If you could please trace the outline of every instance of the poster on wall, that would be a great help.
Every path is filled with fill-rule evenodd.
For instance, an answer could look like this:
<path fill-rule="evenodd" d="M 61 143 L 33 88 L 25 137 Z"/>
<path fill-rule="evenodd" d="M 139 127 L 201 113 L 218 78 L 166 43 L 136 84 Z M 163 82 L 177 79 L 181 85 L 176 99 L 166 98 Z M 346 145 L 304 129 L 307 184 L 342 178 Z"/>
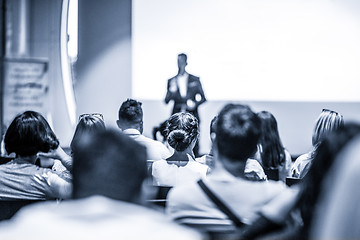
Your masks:
<path fill-rule="evenodd" d="M 3 105 L 3 117 L 2 121 L 3 125 L 3 133 L 5 131 L 15 116 L 24 111 L 29 110 L 40 112 L 43 116 L 47 116 L 49 112 L 49 83 L 47 71 L 48 69 L 48 60 L 30 59 L 6 59 L 4 62 L 4 66 Z"/>

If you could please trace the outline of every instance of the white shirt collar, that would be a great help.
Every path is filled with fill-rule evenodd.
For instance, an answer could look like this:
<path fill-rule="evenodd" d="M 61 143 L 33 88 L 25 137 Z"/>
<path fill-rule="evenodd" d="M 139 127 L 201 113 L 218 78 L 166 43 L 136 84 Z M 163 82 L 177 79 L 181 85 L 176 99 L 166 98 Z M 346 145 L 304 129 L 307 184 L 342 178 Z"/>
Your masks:
<path fill-rule="evenodd" d="M 142 134 L 138 131 L 140 130 L 134 129 L 126 129 L 122 131 L 124 132 L 123 133 L 127 135 L 140 135 Z"/>

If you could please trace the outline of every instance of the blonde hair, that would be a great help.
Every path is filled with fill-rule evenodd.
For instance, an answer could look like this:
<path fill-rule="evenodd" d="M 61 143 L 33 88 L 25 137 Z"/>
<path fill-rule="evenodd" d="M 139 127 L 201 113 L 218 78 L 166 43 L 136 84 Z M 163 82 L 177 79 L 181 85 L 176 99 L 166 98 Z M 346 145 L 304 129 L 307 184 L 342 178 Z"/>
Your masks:
<path fill-rule="evenodd" d="M 324 138 L 327 134 L 336 130 L 343 126 L 344 124 L 343 116 L 337 112 L 327 109 L 323 109 L 316 121 L 315 127 L 313 132 L 312 141 L 312 146 L 316 148 Z"/>

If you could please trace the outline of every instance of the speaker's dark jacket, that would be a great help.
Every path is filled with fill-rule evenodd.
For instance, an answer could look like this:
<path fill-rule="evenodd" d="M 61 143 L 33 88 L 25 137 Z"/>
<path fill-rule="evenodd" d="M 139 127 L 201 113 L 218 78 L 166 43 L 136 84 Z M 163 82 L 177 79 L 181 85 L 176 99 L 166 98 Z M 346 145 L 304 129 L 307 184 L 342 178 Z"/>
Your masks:
<path fill-rule="evenodd" d="M 169 103 L 170 100 L 174 100 L 174 104 L 172 114 L 179 112 L 184 111 L 191 113 L 200 121 L 198 112 L 198 108 L 201 104 L 205 102 L 206 100 L 199 77 L 189 74 L 188 78 L 187 87 L 187 93 L 185 97 L 182 97 L 180 93 L 177 78 L 176 76 L 168 80 L 167 87 L 167 93 L 165 99 L 165 103 Z M 174 91 L 170 91 L 171 88 Z"/>

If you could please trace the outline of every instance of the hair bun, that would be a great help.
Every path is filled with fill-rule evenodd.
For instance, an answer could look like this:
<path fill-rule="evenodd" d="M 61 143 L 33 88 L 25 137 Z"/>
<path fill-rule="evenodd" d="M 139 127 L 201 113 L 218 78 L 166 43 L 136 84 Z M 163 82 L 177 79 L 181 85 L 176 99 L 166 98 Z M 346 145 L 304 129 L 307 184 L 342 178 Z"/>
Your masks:
<path fill-rule="evenodd" d="M 172 141 L 179 142 L 183 142 L 185 140 L 186 136 L 186 132 L 183 130 L 175 130 L 171 132 L 170 133 L 168 137 L 170 141 L 171 138 Z"/>
<path fill-rule="evenodd" d="M 190 140 L 187 134 L 184 130 L 175 130 L 171 132 L 170 132 L 168 136 L 168 142 L 171 147 L 178 151 L 183 151 L 189 146 Z"/>

